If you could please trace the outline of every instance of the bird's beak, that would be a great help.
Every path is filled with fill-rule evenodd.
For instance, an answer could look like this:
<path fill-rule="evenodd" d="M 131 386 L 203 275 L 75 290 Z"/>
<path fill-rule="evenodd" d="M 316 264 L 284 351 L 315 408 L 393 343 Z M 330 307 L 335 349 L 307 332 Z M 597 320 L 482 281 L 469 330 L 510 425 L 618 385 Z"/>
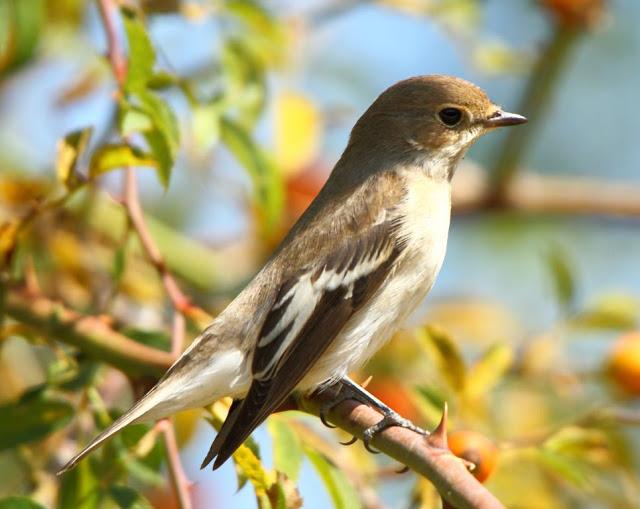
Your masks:
<path fill-rule="evenodd" d="M 488 128 L 493 128 L 517 125 L 525 123 L 528 121 L 527 118 L 521 115 L 500 110 L 497 110 L 490 116 L 483 121 L 483 125 Z"/>

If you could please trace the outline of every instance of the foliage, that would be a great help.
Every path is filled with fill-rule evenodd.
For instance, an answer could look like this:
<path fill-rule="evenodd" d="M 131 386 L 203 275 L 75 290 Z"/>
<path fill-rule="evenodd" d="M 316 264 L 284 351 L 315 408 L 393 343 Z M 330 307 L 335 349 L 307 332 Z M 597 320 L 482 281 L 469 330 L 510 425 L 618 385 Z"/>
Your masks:
<path fill-rule="evenodd" d="M 83 1 L 0 0 L 0 97 L 12 80 L 21 80 L 57 60 L 79 63 L 62 90 L 43 89 L 51 103 L 63 113 L 86 108 L 82 121 L 61 133 L 44 169 L 0 137 L 0 445 L 0 509 L 77 508 L 150 508 L 154 490 L 169 484 L 165 472 L 167 451 L 157 428 L 134 424 L 60 479 L 51 475 L 71 454 L 114 420 L 133 397 L 149 387 L 160 360 L 144 374 L 108 362 L 95 349 L 93 329 L 110 329 L 140 346 L 168 356 L 172 342 L 168 308 L 176 305 L 166 292 L 167 274 L 194 300 L 179 310 L 187 318 L 187 338 L 192 339 L 254 273 L 321 185 L 328 164 L 319 156 L 322 136 L 339 122 L 340 106 L 333 112 L 289 83 L 278 90 L 273 81 L 296 70 L 296 52 L 305 52 L 300 26 L 317 26 L 349 12 L 355 2 L 323 2 L 319 12 L 302 12 L 297 20 L 256 0 L 127 2 L 117 11 L 115 32 L 126 56 L 126 74 L 102 56 L 104 21 L 92 28 L 99 9 Z M 481 447 L 491 455 L 488 487 L 510 508 L 628 507 L 639 499 L 638 466 L 638 344 L 623 333 L 640 328 L 639 293 L 617 292 L 584 302 L 583 255 L 568 242 L 546 241 L 535 263 L 547 284 L 551 321 L 530 326 L 509 307 L 509 294 L 498 303 L 485 298 L 453 298 L 433 303 L 408 332 L 399 333 L 355 379 L 373 374 L 372 392 L 426 427 L 436 426 L 448 402 L 451 428 L 475 440 L 455 445 L 472 459 Z M 436 508 L 440 503 L 430 483 L 412 476 L 400 488 L 387 464 L 356 447 L 338 446 L 339 437 L 298 412 L 274 414 L 267 422 L 273 453 L 269 458 L 252 438 L 233 455 L 238 490 L 253 490 L 258 508 L 295 509 L 317 494 L 304 492 L 307 471 L 324 486 L 326 498 L 337 508 L 379 507 L 390 489 L 411 507 Z M 376 8 L 438 23 L 471 62 L 486 74 L 526 74 L 534 57 L 481 34 L 482 2 L 470 0 L 447 2 L 380 0 Z M 167 57 L 163 32 L 153 30 L 155 21 L 168 14 L 193 31 L 208 24 L 213 57 L 192 67 L 176 65 Z M 249 226 L 245 242 L 192 240 L 186 232 L 227 200 Z M 143 220 L 160 253 L 155 260 L 122 201 L 121 178 L 125 169 L 135 169 L 144 198 Z M 531 8 L 552 13 L 554 30 L 592 27 L 603 2 L 587 2 L 593 12 L 586 21 L 570 2 L 544 1 Z M 531 229 L 535 219 L 511 216 L 486 237 L 492 253 L 504 242 L 524 242 L 512 229 Z M 180 413 L 174 420 L 180 446 L 192 438 L 200 413 Z M 12 291 L 32 298 L 34 315 L 11 308 Z M 36 296 L 50 300 L 53 313 L 35 327 Z M 58 332 L 71 312 L 85 344 Z M 224 400 L 209 408 L 209 423 L 218 428 L 229 406 Z M 586 343 L 602 352 L 594 363 L 580 362 Z M 95 97 L 110 105 L 108 115 L 88 106 Z M 275 131 L 275 141 L 263 136 L 264 131 Z M 603 361 L 615 341 L 614 356 Z M 274 130 L 266 124 L 275 116 Z"/>

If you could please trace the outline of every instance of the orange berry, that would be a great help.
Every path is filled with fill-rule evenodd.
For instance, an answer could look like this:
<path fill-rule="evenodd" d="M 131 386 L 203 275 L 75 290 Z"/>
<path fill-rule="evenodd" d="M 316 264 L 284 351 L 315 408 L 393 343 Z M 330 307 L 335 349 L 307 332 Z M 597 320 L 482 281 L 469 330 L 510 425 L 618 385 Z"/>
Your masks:
<path fill-rule="evenodd" d="M 375 396 L 402 416 L 414 422 L 419 416 L 417 409 L 411 400 L 407 391 L 398 380 L 391 377 L 378 376 L 374 376 L 365 389 Z"/>
<path fill-rule="evenodd" d="M 626 391 L 632 394 L 640 395 L 640 331 L 635 331 L 622 335 L 615 343 L 609 358 L 609 372 L 616 383 Z"/>
<path fill-rule="evenodd" d="M 542 5 L 561 25 L 580 27 L 593 27 L 601 20 L 604 10 L 604 0 L 541 0 Z"/>
<path fill-rule="evenodd" d="M 451 452 L 457 456 L 473 463 L 476 466 L 472 473 L 480 482 L 484 482 L 490 475 L 496 467 L 498 455 L 498 448 L 490 439 L 478 432 L 466 430 L 460 430 L 449 433 L 448 438 L 448 445 Z"/>
<path fill-rule="evenodd" d="M 287 201 L 287 209 L 293 221 L 297 219 L 306 209 L 310 204 L 323 186 L 327 178 L 326 171 L 320 164 L 314 166 L 310 166 L 291 176 L 285 181 L 285 185 Z"/>

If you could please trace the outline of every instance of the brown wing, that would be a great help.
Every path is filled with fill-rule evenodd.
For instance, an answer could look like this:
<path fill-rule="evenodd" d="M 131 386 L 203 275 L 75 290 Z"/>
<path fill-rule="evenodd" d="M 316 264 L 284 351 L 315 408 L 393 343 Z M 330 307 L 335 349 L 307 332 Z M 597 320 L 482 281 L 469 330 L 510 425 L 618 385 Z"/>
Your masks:
<path fill-rule="evenodd" d="M 262 327 L 253 356 L 252 367 L 253 381 L 245 399 L 235 402 L 233 407 L 202 465 L 202 469 L 215 458 L 214 469 L 222 465 L 264 420 L 283 403 L 316 361 L 330 345 L 352 315 L 370 299 L 386 278 L 394 262 L 404 247 L 404 241 L 397 236 L 398 224 L 394 221 L 388 221 L 371 227 L 364 235 L 347 239 L 340 248 L 317 265 L 301 272 L 284 283 Z"/>

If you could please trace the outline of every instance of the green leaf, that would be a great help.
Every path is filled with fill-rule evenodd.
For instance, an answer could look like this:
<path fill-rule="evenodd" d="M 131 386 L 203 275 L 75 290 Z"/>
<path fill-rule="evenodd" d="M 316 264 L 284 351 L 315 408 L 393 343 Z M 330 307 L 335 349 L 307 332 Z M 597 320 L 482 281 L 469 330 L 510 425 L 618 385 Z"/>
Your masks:
<path fill-rule="evenodd" d="M 584 311 L 579 313 L 570 320 L 570 325 L 577 328 L 621 330 L 630 330 L 638 327 L 640 312 L 640 300 L 632 296 L 620 294 L 614 294 L 601 297 L 595 304 Z"/>
<path fill-rule="evenodd" d="M 75 189 L 81 184 L 77 173 L 79 161 L 86 149 L 92 134 L 94 128 L 88 127 L 71 132 L 66 135 L 58 144 L 56 167 L 56 173 L 59 181 L 63 183 L 67 189 Z"/>
<path fill-rule="evenodd" d="M 123 9 L 123 20 L 129 46 L 129 64 L 125 88 L 127 99 L 136 103 L 132 105 L 126 104 L 120 108 L 125 112 L 120 114 L 120 127 L 121 133 L 143 132 L 156 161 L 154 165 L 157 169 L 160 181 L 165 188 L 168 186 L 172 168 L 179 146 L 179 132 L 175 115 L 164 99 L 151 91 L 148 87 L 166 83 L 170 75 L 166 73 L 153 73 L 155 58 L 155 52 L 144 25 L 131 10 Z M 147 116 L 149 122 L 143 117 Z"/>
<path fill-rule="evenodd" d="M 479 396 L 488 392 L 498 384 L 513 363 L 514 355 L 513 349 L 508 344 L 498 344 L 489 348 L 477 362 L 467 370 L 467 382 L 465 391 L 470 397 Z"/>
<path fill-rule="evenodd" d="M 0 509 L 44 509 L 44 507 L 37 503 L 26 497 L 15 496 L 11 496 L 0 500 Z"/>
<path fill-rule="evenodd" d="M 38 440 L 43 438 L 66 425 L 74 414 L 73 407 L 64 401 L 51 399 L 45 399 L 40 396 L 5 405 L 0 407 L 0 451 L 12 448 L 18 445 Z"/>
<path fill-rule="evenodd" d="M 543 447 L 548 450 L 577 457 L 582 456 L 586 458 L 590 453 L 596 450 L 603 450 L 607 449 L 609 445 L 609 441 L 605 432 L 599 429 L 591 428 L 585 428 L 577 426 L 567 426 L 555 433 L 544 442 Z"/>
<path fill-rule="evenodd" d="M 247 0 L 227 0 L 225 3 L 225 8 L 243 22 L 250 31 L 258 33 L 264 36 L 277 38 L 282 36 L 282 30 L 275 17 L 257 1 Z"/>
<path fill-rule="evenodd" d="M 410 393 L 413 401 L 418 409 L 427 421 L 427 422 L 433 426 L 440 422 L 442 415 L 444 406 L 448 398 L 434 386 L 430 385 L 423 385 L 415 387 L 415 390 Z"/>
<path fill-rule="evenodd" d="M 445 330 L 440 327 L 430 325 L 423 328 L 423 334 L 420 335 L 423 346 L 431 347 L 437 357 L 437 362 L 440 367 L 440 371 L 447 379 L 453 388 L 457 391 L 461 390 L 465 387 L 466 372 L 466 368 L 464 360 L 460 351 L 453 339 Z"/>
<path fill-rule="evenodd" d="M 575 295 L 575 280 L 571 264 L 566 252 L 557 245 L 552 248 L 548 254 L 547 259 L 554 287 L 554 291 L 559 304 L 564 308 L 569 308 L 573 303 Z"/>
<path fill-rule="evenodd" d="M 316 470 L 324 484 L 331 498 L 336 509 L 357 509 L 362 508 L 362 504 L 360 500 L 357 492 L 349 482 L 342 471 L 330 462 L 323 456 L 314 450 L 308 447 L 304 447 L 305 453 Z"/>
<path fill-rule="evenodd" d="M 127 262 L 126 250 L 127 248 L 126 243 L 117 248 L 114 254 L 111 273 L 113 280 L 117 282 L 121 280 L 123 274 L 126 268 L 126 260 Z"/>
<path fill-rule="evenodd" d="M 290 480 L 297 481 L 302 464 L 303 458 L 303 452 L 300 439 L 285 419 L 277 415 L 272 415 L 268 421 L 268 429 L 272 437 L 273 442 L 274 468 L 278 471 L 284 473 Z"/>
<path fill-rule="evenodd" d="M 168 187 L 173 165 L 173 158 L 165 137 L 157 130 L 153 130 L 144 134 L 145 138 L 158 164 L 157 168 L 158 178 L 165 189 Z"/>
<path fill-rule="evenodd" d="M 166 142 L 170 150 L 171 156 L 174 159 L 179 147 L 179 131 L 176 117 L 166 101 L 158 95 L 147 90 L 137 92 L 136 96 L 140 103 L 141 110 L 151 118 L 153 124 L 166 140 Z"/>
<path fill-rule="evenodd" d="M 153 130 L 153 122 L 149 116 L 138 108 L 131 105 L 123 101 L 119 110 L 118 119 L 118 125 L 120 134 L 124 137 L 130 136 L 135 133 L 146 132 Z"/>
<path fill-rule="evenodd" d="M 227 117 L 223 117 L 221 123 L 221 139 L 225 145 L 247 171 L 253 180 L 256 196 L 264 215 L 265 228 L 273 228 L 280 219 L 283 202 L 282 182 L 274 164 L 266 156 L 263 152 L 253 141 L 247 132 L 239 125 Z"/>
<path fill-rule="evenodd" d="M 193 109 L 193 123 L 194 137 L 197 144 L 201 150 L 206 150 L 216 145 L 220 138 L 220 106 L 217 104 L 208 104 L 204 105 L 196 105 Z"/>
<path fill-rule="evenodd" d="M 129 47 L 128 66 L 125 87 L 126 92 L 131 92 L 140 89 L 144 89 L 153 74 L 153 69 L 155 61 L 155 51 L 146 30 L 145 26 L 132 10 L 124 8 L 122 10 L 122 16 L 125 32 Z"/>
<path fill-rule="evenodd" d="M 179 133 L 175 116 L 166 102 L 158 96 L 148 91 L 138 91 L 136 96 L 140 103 L 140 108 L 151 120 L 154 127 L 151 131 L 145 132 L 144 136 L 158 164 L 157 168 L 160 181 L 165 188 L 168 186 L 173 165 L 179 146 Z"/>
<path fill-rule="evenodd" d="M 47 15 L 47 3 L 43 0 L 15 0 L 11 1 L 3 0 L 0 4 L 0 76 L 18 68 L 31 59 L 35 54 L 45 27 Z"/>
<path fill-rule="evenodd" d="M 121 485 L 114 485 L 109 487 L 109 494 L 111 497 L 121 509 L 151 509 L 151 504 L 136 490 L 130 487 Z"/>
<path fill-rule="evenodd" d="M 98 372 L 101 364 L 89 359 L 82 359 L 75 370 L 69 370 L 70 372 L 65 378 L 63 374 L 57 383 L 60 389 L 68 391 L 77 391 L 91 385 L 94 381 L 95 377 Z M 56 383 L 55 379 L 52 383 Z"/>
<path fill-rule="evenodd" d="M 250 129 L 254 126 L 264 109 L 267 94 L 264 64 L 259 61 L 254 52 L 248 45 L 246 39 L 232 37 L 227 40 L 221 50 L 221 64 L 224 71 L 226 80 L 225 89 L 225 102 L 237 111 L 236 122 L 246 129 Z"/>
<path fill-rule="evenodd" d="M 170 351 L 171 341 L 170 335 L 166 332 L 161 330 L 145 330 L 133 327 L 124 327 L 121 332 L 131 339 L 148 346 L 165 351 Z"/>
<path fill-rule="evenodd" d="M 233 34 L 240 34 L 245 45 L 251 48 L 252 52 L 264 68 L 268 65 L 274 66 L 283 62 L 287 46 L 287 33 L 282 23 L 259 2 L 251 0 L 226 0 L 225 9 L 237 21 L 239 26 L 234 26 Z"/>
<path fill-rule="evenodd" d="M 585 464 L 574 458 L 546 449 L 538 450 L 537 459 L 545 468 L 581 489 L 589 489 L 591 485 L 589 475 Z"/>
<path fill-rule="evenodd" d="M 103 494 L 100 487 L 100 481 L 92 470 L 90 461 L 81 461 L 75 468 L 63 475 L 58 495 L 56 509 L 94 509 L 98 507 L 102 498 Z"/>
<path fill-rule="evenodd" d="M 149 154 L 145 153 L 138 148 L 125 144 L 108 144 L 99 148 L 92 156 L 89 169 L 90 176 L 94 178 L 108 172 L 119 168 L 144 166 L 149 167 L 157 167 L 159 163 Z"/>
<path fill-rule="evenodd" d="M 158 71 L 152 75 L 147 84 L 148 88 L 156 90 L 164 89 L 179 84 L 179 80 L 177 76 L 165 71 Z"/>

